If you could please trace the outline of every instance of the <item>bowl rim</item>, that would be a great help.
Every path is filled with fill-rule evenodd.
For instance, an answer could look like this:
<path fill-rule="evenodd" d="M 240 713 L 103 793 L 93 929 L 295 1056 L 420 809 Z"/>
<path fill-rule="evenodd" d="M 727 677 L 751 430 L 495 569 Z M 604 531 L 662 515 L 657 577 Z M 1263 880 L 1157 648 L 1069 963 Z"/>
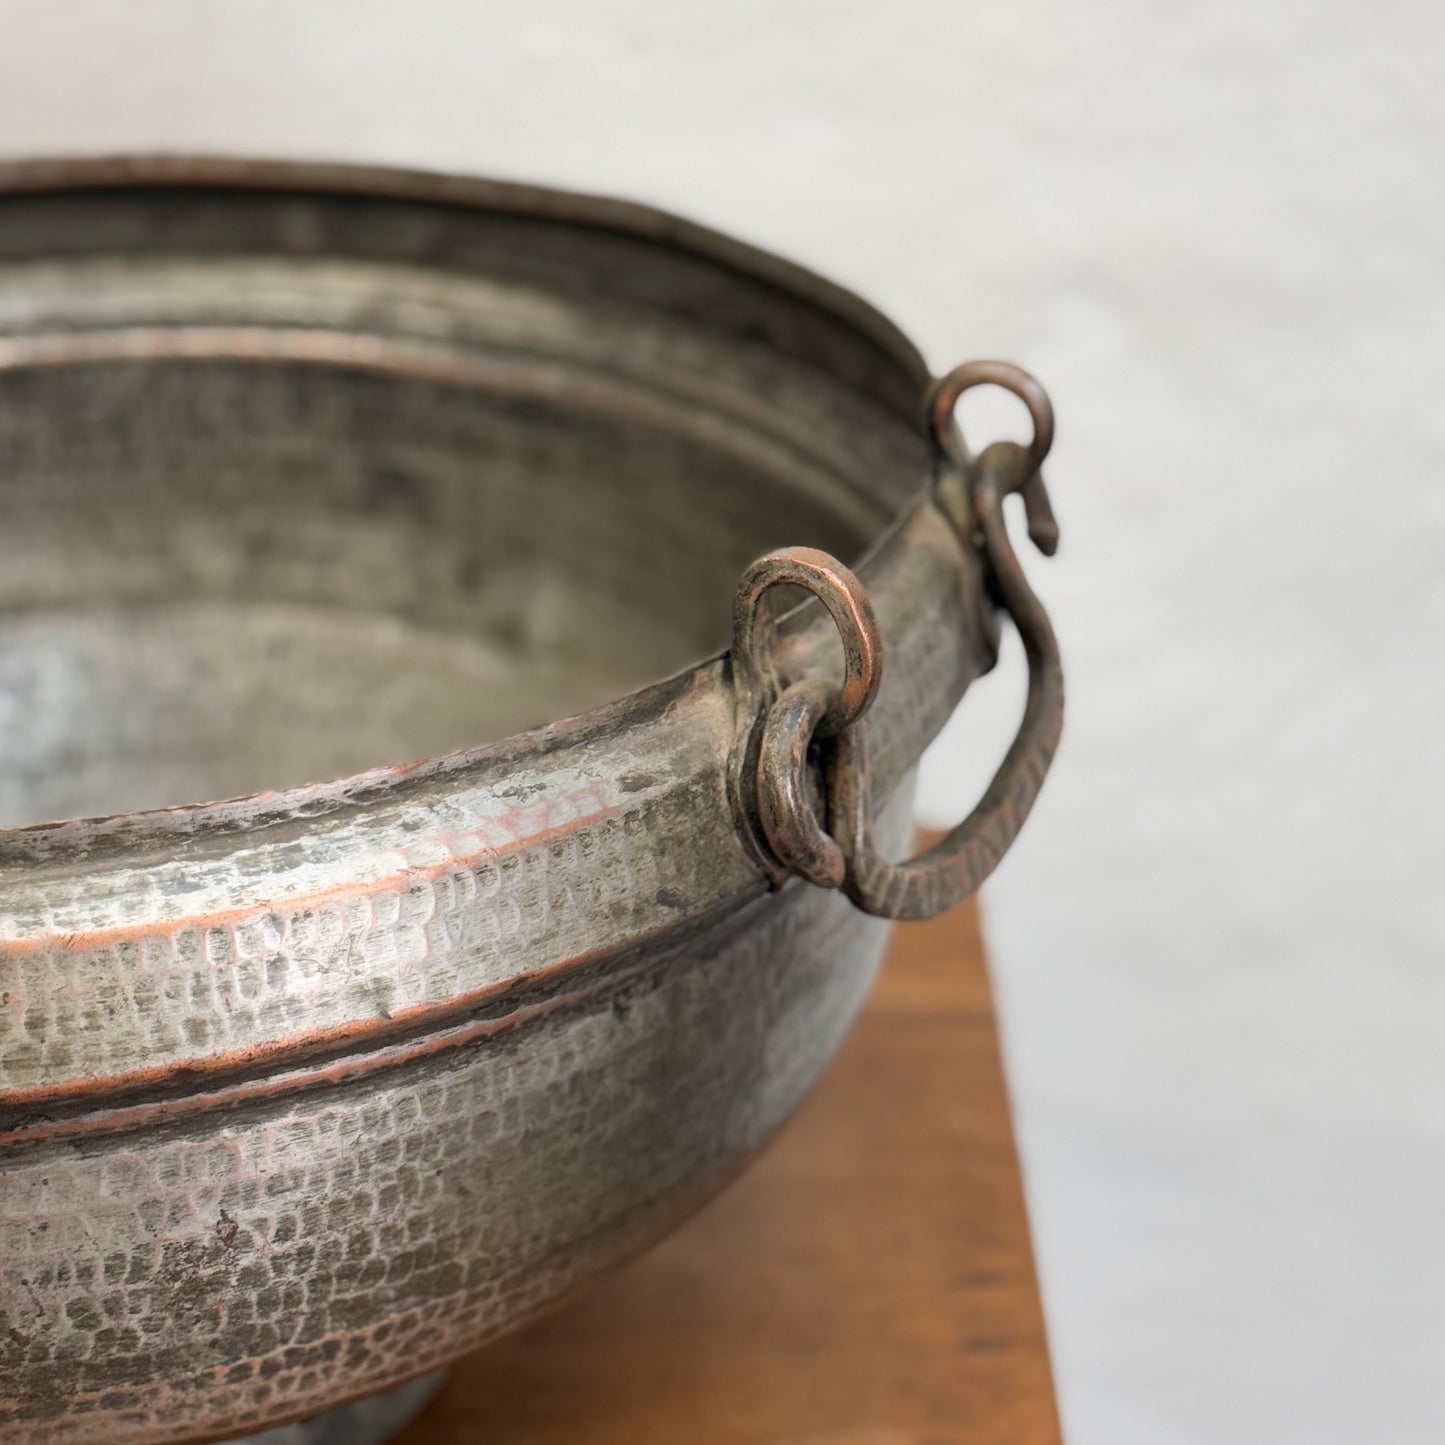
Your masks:
<path fill-rule="evenodd" d="M 276 192 L 335 197 L 365 197 L 531 217 L 619 235 L 679 251 L 790 295 L 832 315 L 870 340 L 915 377 L 921 402 L 930 374 L 920 350 L 892 320 L 860 295 L 799 263 L 675 213 L 648 204 L 564 188 L 439 170 L 339 161 L 178 152 L 139 152 L 92 155 L 63 155 L 0 161 L 0 204 L 15 198 L 86 191 L 201 190 Z M 652 712 L 720 666 L 728 651 L 721 649 L 584 711 L 485 742 L 420 759 L 383 762 L 359 771 L 275 789 L 108 814 L 85 814 L 0 826 L 0 845 L 13 860 L 30 844 L 50 843 L 61 830 L 107 831 L 142 828 L 150 845 L 167 834 L 227 833 L 306 811 L 342 809 L 382 802 L 396 786 L 483 766 L 606 731 Z M 871 562 L 907 519 L 905 505 L 850 562 L 866 580 Z"/>

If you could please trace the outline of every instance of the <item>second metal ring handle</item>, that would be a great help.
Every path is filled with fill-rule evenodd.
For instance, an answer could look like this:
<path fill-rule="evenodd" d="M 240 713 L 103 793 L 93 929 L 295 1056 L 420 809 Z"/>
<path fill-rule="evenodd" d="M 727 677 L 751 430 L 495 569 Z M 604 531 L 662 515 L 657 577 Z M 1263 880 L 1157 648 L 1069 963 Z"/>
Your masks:
<path fill-rule="evenodd" d="M 983 796 L 970 815 L 934 847 L 918 857 L 896 865 L 881 858 L 874 844 L 867 792 L 866 744 L 861 729 L 851 729 L 839 738 L 829 759 L 829 830 L 849 863 L 843 886 L 852 900 L 867 912 L 898 919 L 922 919 L 941 913 L 971 894 L 995 868 L 1021 828 L 1036 799 L 1061 737 L 1064 696 L 1062 665 L 1055 635 L 1044 607 L 1032 589 L 1013 549 L 1003 514 L 1003 500 L 1014 491 L 1023 494 L 1033 541 L 1048 555 L 1057 548 L 1058 532 L 1039 469 L 1052 441 L 1052 411 L 1043 390 L 1030 375 L 1006 363 L 972 363 L 953 372 L 935 389 L 932 412 L 936 441 L 943 447 L 955 402 L 967 387 L 987 382 L 1007 387 L 1025 400 L 1035 420 L 1035 437 L 1027 447 L 1009 442 L 992 443 L 972 464 L 971 509 L 996 586 L 1023 642 L 1030 672 L 1024 715 L 1014 741 Z"/>

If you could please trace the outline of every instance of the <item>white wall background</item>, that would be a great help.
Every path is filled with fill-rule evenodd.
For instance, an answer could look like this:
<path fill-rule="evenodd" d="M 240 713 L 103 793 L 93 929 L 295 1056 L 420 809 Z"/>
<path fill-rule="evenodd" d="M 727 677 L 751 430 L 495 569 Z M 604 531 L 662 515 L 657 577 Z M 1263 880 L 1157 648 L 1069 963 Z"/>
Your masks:
<path fill-rule="evenodd" d="M 919 339 L 937 369 L 974 354 L 1023 359 L 1052 389 L 1063 423 L 1050 479 L 1066 533 L 1060 558 L 1032 569 L 1057 618 L 1072 679 L 1067 742 L 1034 822 L 985 895 L 1067 1433 L 1074 1445 L 1436 1445 L 1445 1438 L 1445 676 L 1445 8 L 1437 1 L 893 0 L 877 7 L 817 0 L 327 3 L 316 0 L 0 0 L 0 153 L 176 148 L 320 155 L 475 170 L 624 194 L 682 211 L 804 260 L 872 297 Z M 1000 749 L 1021 691 L 1017 671 L 980 689 L 928 760 L 924 808 L 939 822 L 960 814 Z"/>

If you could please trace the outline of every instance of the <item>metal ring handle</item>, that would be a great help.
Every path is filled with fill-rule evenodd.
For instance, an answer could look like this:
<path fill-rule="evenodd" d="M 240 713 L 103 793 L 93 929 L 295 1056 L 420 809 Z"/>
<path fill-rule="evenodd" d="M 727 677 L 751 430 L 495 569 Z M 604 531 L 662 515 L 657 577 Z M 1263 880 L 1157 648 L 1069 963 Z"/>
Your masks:
<path fill-rule="evenodd" d="M 954 414 L 958 401 L 966 392 L 981 385 L 996 385 L 1019 397 L 1028 410 L 1033 426 L 1033 436 L 1028 447 L 1028 466 L 1031 474 L 1038 471 L 1052 447 L 1054 435 L 1054 415 L 1051 401 L 1043 387 L 1030 373 L 1013 363 L 999 360 L 979 360 L 962 364 L 932 383 L 926 397 L 926 407 L 932 438 L 939 449 L 946 449 L 955 427 Z"/>
<path fill-rule="evenodd" d="M 1028 661 L 1029 681 L 1024 713 L 1017 736 L 984 794 L 969 816 L 931 850 L 904 863 L 888 863 L 877 852 L 872 830 L 865 744 L 860 728 L 838 737 L 829 760 L 829 830 L 849 862 L 844 888 L 856 905 L 872 914 L 901 919 L 924 919 L 946 911 L 976 890 L 996 866 L 1020 830 L 1037 797 L 1061 736 L 1064 694 L 1061 660 L 1054 631 L 1043 605 L 1030 586 L 1011 543 L 1003 515 L 1003 499 L 1014 491 L 1022 493 L 1029 513 L 1030 531 L 1042 551 L 1053 552 L 1058 535 L 1038 468 L 1053 442 L 1052 410 L 1044 391 L 1030 375 L 1008 364 L 984 362 L 962 367 L 938 384 L 930 405 L 936 440 L 943 435 L 943 415 L 969 387 L 986 382 L 1005 386 L 1023 398 L 1035 420 L 1036 433 L 1027 448 L 1008 442 L 992 443 L 972 465 L 972 510 L 999 593 L 1020 634 Z"/>
<path fill-rule="evenodd" d="M 1060 533 L 1039 471 L 1053 444 L 1055 423 L 1052 404 L 1042 385 L 1027 371 L 1011 362 L 996 360 L 966 362 L 933 383 L 925 399 L 931 438 L 940 455 L 948 453 L 956 429 L 954 414 L 957 403 L 964 393 L 980 385 L 995 385 L 1016 395 L 1028 409 L 1034 432 L 1027 447 L 1023 479 L 1016 488 L 1023 497 L 1031 540 L 1046 557 L 1056 554 Z"/>
<path fill-rule="evenodd" d="M 881 642 L 874 609 L 861 583 L 851 571 L 825 551 L 807 547 L 791 547 L 764 554 L 747 568 L 740 582 L 734 608 L 733 665 L 742 685 L 751 693 L 762 693 L 771 664 L 774 619 L 763 603 L 766 593 L 782 583 L 800 586 L 816 595 L 832 616 L 843 644 L 845 667 L 844 683 L 816 726 L 820 737 L 842 732 L 863 715 L 874 700 L 881 680 Z"/>

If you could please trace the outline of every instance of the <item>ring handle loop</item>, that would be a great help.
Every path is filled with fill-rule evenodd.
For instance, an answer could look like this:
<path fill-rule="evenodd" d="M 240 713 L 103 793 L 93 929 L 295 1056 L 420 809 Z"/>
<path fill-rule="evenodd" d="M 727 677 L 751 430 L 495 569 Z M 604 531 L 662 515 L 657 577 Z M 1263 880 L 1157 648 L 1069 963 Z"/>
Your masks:
<path fill-rule="evenodd" d="M 932 440 L 940 450 L 947 450 L 956 428 L 955 413 L 958 401 L 968 391 L 982 385 L 997 385 L 1018 397 L 1028 410 L 1033 426 L 1033 435 L 1028 447 L 1027 465 L 1031 474 L 1038 471 L 1052 447 L 1054 436 L 1054 415 L 1051 401 L 1043 387 L 1029 372 L 1013 363 L 999 360 L 979 360 L 962 364 L 932 383 L 926 395 L 925 403 Z"/>
<path fill-rule="evenodd" d="M 761 738 L 757 776 L 757 803 L 760 827 L 773 853 L 790 871 L 821 888 L 839 888 L 845 884 L 848 864 L 841 847 L 822 825 L 809 788 L 808 755 L 832 699 L 832 688 L 823 679 L 812 678 L 787 688 L 768 711 Z"/>
<path fill-rule="evenodd" d="M 782 584 L 804 587 L 822 602 L 832 617 L 843 645 L 845 669 L 843 684 L 816 725 L 819 736 L 832 736 L 851 726 L 871 707 L 881 680 L 882 656 L 881 640 L 873 606 L 857 577 L 833 556 L 816 548 L 795 547 L 776 550 L 757 559 L 743 574 L 735 601 L 732 658 L 739 682 L 754 695 L 766 691 L 775 649 L 775 619 L 770 608 L 763 606 L 768 591 Z"/>

